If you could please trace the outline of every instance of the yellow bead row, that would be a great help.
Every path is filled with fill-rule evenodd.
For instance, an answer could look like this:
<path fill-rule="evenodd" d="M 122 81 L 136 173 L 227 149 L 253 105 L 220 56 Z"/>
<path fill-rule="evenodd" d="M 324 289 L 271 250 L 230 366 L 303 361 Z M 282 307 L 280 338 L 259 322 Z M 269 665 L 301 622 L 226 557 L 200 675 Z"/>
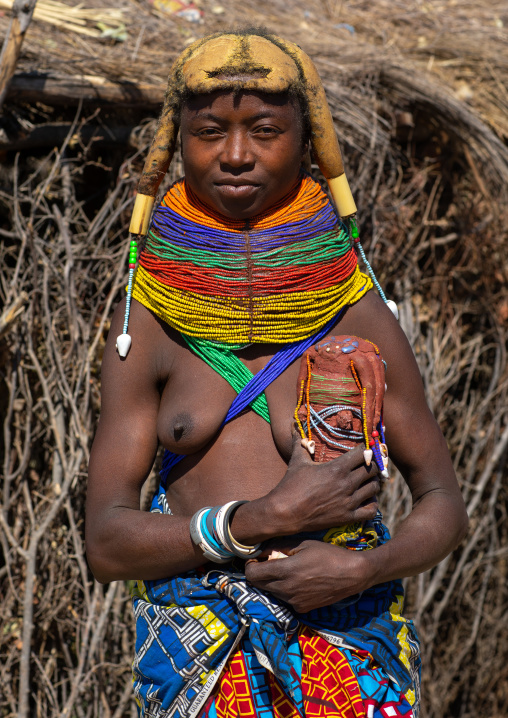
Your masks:
<path fill-rule="evenodd" d="M 137 268 L 132 297 L 149 309 L 170 326 L 187 335 L 231 344 L 251 342 L 261 343 L 265 342 L 282 343 L 300 340 L 313 334 L 344 307 L 358 301 L 372 286 L 372 281 L 357 268 L 349 279 L 329 288 L 307 292 L 281 293 L 249 299 L 220 296 L 209 297 L 188 291 L 176 289 L 163 284 L 150 275 L 142 266 Z"/>
<path fill-rule="evenodd" d="M 304 391 L 304 385 L 305 381 L 302 379 L 298 402 L 294 414 L 294 416 L 302 438 L 306 438 L 304 430 L 298 414 L 300 408 L 302 404 Z"/>
<path fill-rule="evenodd" d="M 311 367 L 310 360 L 308 352 L 306 356 L 307 368 L 307 388 L 306 392 L 307 406 L 307 422 L 308 440 L 310 441 L 312 440 L 311 429 L 311 423 L 310 416 L 311 418 L 310 395 L 311 373 Z"/>

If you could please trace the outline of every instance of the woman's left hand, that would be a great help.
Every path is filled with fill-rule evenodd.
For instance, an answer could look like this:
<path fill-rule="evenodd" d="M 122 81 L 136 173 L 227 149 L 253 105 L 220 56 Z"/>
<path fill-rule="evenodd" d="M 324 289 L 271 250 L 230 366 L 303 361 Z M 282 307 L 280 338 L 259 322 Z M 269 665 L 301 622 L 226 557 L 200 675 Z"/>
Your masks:
<path fill-rule="evenodd" d="M 290 547 L 281 540 L 274 540 L 265 553 L 269 554 L 271 550 L 277 550 L 287 553 L 287 557 L 263 561 L 251 561 L 246 566 L 245 572 L 247 580 L 257 588 L 270 593 L 289 604 L 298 612 L 302 613 L 331 604 L 360 592 L 370 586 L 371 571 L 369 563 L 363 555 L 368 551 L 353 551 L 319 541 L 305 540 L 295 546 Z"/>

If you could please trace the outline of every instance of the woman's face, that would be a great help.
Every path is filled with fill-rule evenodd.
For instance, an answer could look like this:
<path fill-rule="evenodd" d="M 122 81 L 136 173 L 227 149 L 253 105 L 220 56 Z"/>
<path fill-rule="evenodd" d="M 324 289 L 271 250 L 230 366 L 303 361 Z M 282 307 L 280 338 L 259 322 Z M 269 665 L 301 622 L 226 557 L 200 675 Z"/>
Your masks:
<path fill-rule="evenodd" d="M 181 122 L 182 155 L 186 181 L 197 196 L 205 203 L 227 217 L 238 219 L 247 219 L 264 211 L 284 196 L 296 182 L 307 147 L 302 143 L 302 120 L 298 104 L 285 96 L 243 91 L 237 94 L 222 91 L 194 97 L 183 106 Z"/>

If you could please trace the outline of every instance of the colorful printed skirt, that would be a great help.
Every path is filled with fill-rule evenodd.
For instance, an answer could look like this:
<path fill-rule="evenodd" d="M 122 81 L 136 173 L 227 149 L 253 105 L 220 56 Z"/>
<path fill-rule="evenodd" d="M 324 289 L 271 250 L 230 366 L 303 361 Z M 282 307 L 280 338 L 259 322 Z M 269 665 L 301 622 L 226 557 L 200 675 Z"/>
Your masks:
<path fill-rule="evenodd" d="M 288 605 L 248 584 L 243 573 L 235 565 L 225 565 L 209 572 L 191 571 L 171 579 L 139 582 L 132 596 L 136 625 L 136 655 L 133 665 L 134 689 L 140 715 L 144 718 L 322 718 L 389 718 L 394 717 L 417 718 L 419 709 L 420 663 L 418 641 L 412 622 L 402 616 L 403 592 L 400 580 L 381 584 L 348 599 L 304 614 L 296 614 Z M 379 517 L 365 525 L 344 527 L 320 535 L 320 539 L 356 550 L 368 549 L 389 540 L 389 533 Z M 164 493 L 159 491 L 151 511 L 170 513 Z"/>
<path fill-rule="evenodd" d="M 248 639 L 242 640 L 242 645 L 228 661 L 217 686 L 198 718 L 299 718 L 303 715 L 307 718 L 370 718 L 374 716 L 411 718 L 415 713 L 407 698 L 393 681 L 389 680 L 383 670 L 375 664 L 370 654 L 364 651 L 335 647 L 307 626 L 300 626 L 295 640 L 289 649 L 295 656 L 295 662 L 300 670 L 300 678 L 303 703 L 303 713 L 284 691 L 272 672 L 264 668 L 258 660 Z"/>

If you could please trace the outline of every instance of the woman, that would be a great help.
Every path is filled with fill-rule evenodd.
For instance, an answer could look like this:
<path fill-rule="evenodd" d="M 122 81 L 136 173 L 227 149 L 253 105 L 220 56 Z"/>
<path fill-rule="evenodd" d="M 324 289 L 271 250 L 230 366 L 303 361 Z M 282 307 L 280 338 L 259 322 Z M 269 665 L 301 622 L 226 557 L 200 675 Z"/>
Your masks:
<path fill-rule="evenodd" d="M 116 309 L 103 361 L 101 417 L 90 460 L 86 532 L 89 563 L 98 581 L 140 579 L 134 598 L 137 633 L 134 686 L 142 716 L 417 716 L 419 703 L 418 642 L 411 623 L 402 617 L 401 578 L 425 571 L 446 556 L 463 537 L 468 521 L 444 439 L 425 402 L 420 376 L 409 345 L 393 314 L 370 289 L 370 280 L 359 272 L 353 250 L 324 193 L 302 170 L 309 139 L 343 217 L 355 213 L 322 88 L 310 60 L 293 44 L 256 31 L 213 36 L 190 46 L 173 66 L 166 102 L 140 185 L 131 232 L 144 235 L 153 197 L 168 166 L 179 127 L 186 180 L 172 187 L 155 214 L 135 279 L 132 305 Z M 375 462 L 367 466 L 361 446 L 327 463 L 314 463 L 293 431 L 300 354 L 322 338 L 351 334 L 377 344 L 387 365 L 384 417 L 390 454 L 412 491 L 413 509 L 392 540 L 380 522 L 376 498 L 380 486 Z M 165 457 L 162 484 L 148 514 L 139 510 L 140 490 L 152 467 L 159 441 L 170 453 Z M 375 541 L 354 552 L 322 540 L 326 528 L 353 525 L 359 542 L 369 529 Z M 263 559 L 274 547 L 288 556 L 279 560 L 224 563 L 230 556 L 258 556 L 257 546 L 266 541 Z M 214 535 L 215 519 L 223 528 Z"/>

